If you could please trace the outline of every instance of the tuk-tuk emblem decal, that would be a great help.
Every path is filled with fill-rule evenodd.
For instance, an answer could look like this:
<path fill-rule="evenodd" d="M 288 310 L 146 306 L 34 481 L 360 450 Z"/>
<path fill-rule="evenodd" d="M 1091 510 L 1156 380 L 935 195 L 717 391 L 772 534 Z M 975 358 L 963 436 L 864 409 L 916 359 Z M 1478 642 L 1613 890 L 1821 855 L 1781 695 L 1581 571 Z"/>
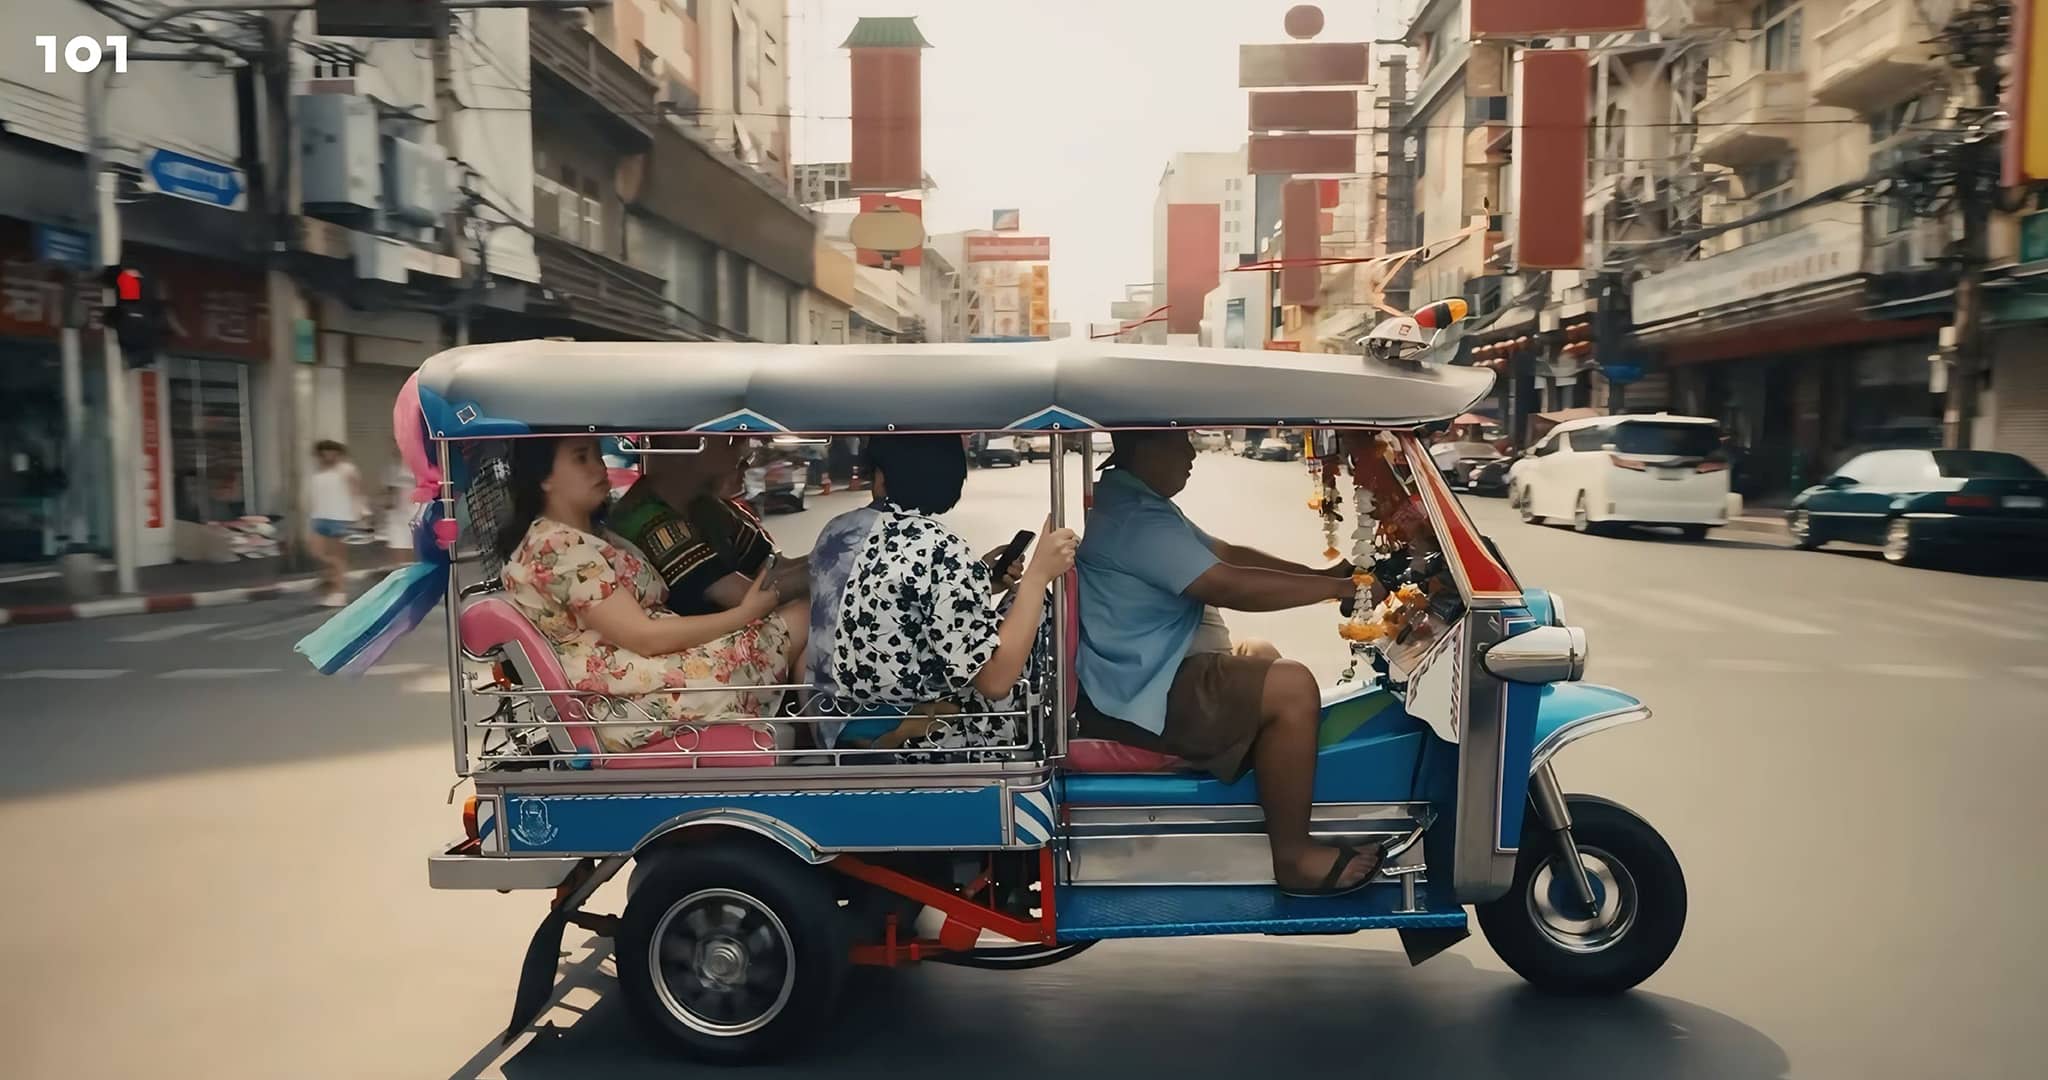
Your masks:
<path fill-rule="evenodd" d="M 512 834 L 521 844 L 531 847 L 539 847 L 550 843 L 559 832 L 552 822 L 545 801 L 537 799 L 524 799 L 519 801 Z"/>

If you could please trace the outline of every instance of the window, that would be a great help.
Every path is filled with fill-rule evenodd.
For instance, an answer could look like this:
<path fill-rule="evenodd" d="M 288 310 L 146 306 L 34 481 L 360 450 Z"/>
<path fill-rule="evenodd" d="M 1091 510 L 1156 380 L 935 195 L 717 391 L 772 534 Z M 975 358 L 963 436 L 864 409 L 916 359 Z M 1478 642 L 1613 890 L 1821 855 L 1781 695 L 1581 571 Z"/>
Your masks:
<path fill-rule="evenodd" d="M 1752 67 L 1759 71 L 1799 71 L 1804 12 L 1797 0 L 1765 0 L 1754 9 L 1753 28 L 1758 32 L 1752 39 Z"/>
<path fill-rule="evenodd" d="M 2043 473 L 2026 460 L 2014 454 L 1989 451 L 1936 450 L 1932 454 L 1941 476 L 1947 478 L 2043 479 Z"/>
<path fill-rule="evenodd" d="M 1718 429 L 1714 425 L 1629 422 L 1618 425 L 1613 440 L 1619 452 L 1635 455 L 1698 457 L 1710 457 L 1718 451 L 1720 442 Z"/>
<path fill-rule="evenodd" d="M 1602 450 L 1610 436 L 1606 429 L 1598 427 L 1589 427 L 1571 431 L 1568 436 L 1571 449 L 1575 452 L 1596 452 Z"/>
<path fill-rule="evenodd" d="M 1737 174 L 1750 214 L 1778 210 L 1792 204 L 1796 200 L 1797 154 L 1787 154 L 1738 170 Z M 1743 227 L 1743 243 L 1752 243 L 1787 232 L 1792 225 L 1792 215 L 1787 214 Z"/>
<path fill-rule="evenodd" d="M 1921 154 L 1928 126 L 1940 121 L 1943 101 L 1936 95 L 1909 99 L 1880 109 L 1867 116 L 1871 143 L 1870 168 L 1873 173 L 1887 173 Z M 1905 231 L 1915 219 L 1910 207 L 1905 201 L 1887 199 L 1874 205 L 1871 214 L 1873 231 L 1881 236 Z"/>

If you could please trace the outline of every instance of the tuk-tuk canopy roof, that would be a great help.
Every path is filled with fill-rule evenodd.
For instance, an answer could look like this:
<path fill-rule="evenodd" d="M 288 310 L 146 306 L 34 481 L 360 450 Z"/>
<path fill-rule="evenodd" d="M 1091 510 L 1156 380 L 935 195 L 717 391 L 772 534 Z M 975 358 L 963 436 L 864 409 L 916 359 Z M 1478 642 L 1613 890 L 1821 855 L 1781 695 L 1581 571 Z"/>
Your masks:
<path fill-rule="evenodd" d="M 1494 377 L 1484 369 L 1378 361 L 1359 356 L 1064 340 L 1048 342 L 814 346 L 769 344 L 528 341 L 460 347 L 430 358 L 419 372 L 419 394 L 430 432 L 437 438 L 482 438 L 546 432 L 748 432 L 814 434 L 1323 426 L 1408 427 L 1455 417 L 1489 393 Z"/>

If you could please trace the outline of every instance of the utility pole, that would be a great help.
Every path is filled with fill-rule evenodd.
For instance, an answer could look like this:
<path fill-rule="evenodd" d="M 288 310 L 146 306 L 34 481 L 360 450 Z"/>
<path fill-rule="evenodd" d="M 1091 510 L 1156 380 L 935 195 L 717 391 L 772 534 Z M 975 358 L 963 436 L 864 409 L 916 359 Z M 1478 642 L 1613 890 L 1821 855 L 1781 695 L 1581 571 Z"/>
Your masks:
<path fill-rule="evenodd" d="M 1990 218 L 1997 196 L 2000 171 L 1998 137 L 1989 120 L 2002 103 L 2001 54 L 2011 48 L 2013 25 L 2011 0 L 1979 0 L 1956 13 L 1941 33 L 1954 64 L 1971 70 L 1975 102 L 1961 112 L 1967 130 L 1955 150 L 1954 171 L 1962 234 L 1956 247 L 1957 273 L 1953 296 L 1954 349 L 1943 417 L 1944 447 L 1969 448 L 1984 371 L 1988 364 L 1984 326 L 1983 275 L 1987 264 Z"/>
<path fill-rule="evenodd" d="M 104 364 L 108 453 L 112 506 L 110 541 L 116 567 L 118 592 L 137 592 L 135 511 L 136 475 L 129 453 L 130 434 L 134 423 L 127 401 L 128 378 L 118 338 L 109 328 L 101 331 Z M 117 177 L 105 168 L 105 81 L 112 69 L 105 65 L 85 74 L 86 165 L 91 186 L 87 212 L 87 228 L 96 240 L 100 267 L 119 265 L 122 241 L 116 191 Z M 101 308 L 113 305 L 112 289 L 103 283 L 98 289 Z"/>
<path fill-rule="evenodd" d="M 457 118 L 463 107 L 453 83 L 452 32 L 460 13 L 445 7 L 437 15 L 431 49 L 432 73 L 435 101 L 435 127 L 437 138 L 447 157 L 467 170 L 466 160 L 463 156 Z M 465 242 L 469 208 L 459 198 L 449 214 L 447 244 L 449 253 L 458 260 L 462 273 L 462 293 L 456 305 L 451 344 L 460 347 L 469 343 L 470 312 L 475 290 L 483 283 L 473 278 L 472 263 Z"/>

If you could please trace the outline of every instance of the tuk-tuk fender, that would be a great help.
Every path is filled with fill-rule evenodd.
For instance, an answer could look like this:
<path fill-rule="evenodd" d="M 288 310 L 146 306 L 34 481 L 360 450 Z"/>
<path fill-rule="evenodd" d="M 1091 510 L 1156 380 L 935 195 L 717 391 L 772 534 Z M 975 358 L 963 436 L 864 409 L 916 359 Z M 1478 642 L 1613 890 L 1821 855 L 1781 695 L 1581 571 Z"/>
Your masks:
<path fill-rule="evenodd" d="M 1613 688 L 1580 682 L 1546 684 L 1541 687 L 1535 731 L 1535 748 L 1531 758 L 1532 773 L 1564 747 L 1585 737 L 1648 718 L 1652 712 L 1639 699 Z"/>
<path fill-rule="evenodd" d="M 688 830 L 723 828 L 737 829 L 770 840 L 806 862 L 815 865 L 825 861 L 826 857 L 815 842 L 801 831 L 776 818 L 753 811 L 735 808 L 721 808 L 694 811 L 669 820 L 653 830 L 635 847 L 634 854 L 638 859 L 665 840 L 676 837 Z"/>

